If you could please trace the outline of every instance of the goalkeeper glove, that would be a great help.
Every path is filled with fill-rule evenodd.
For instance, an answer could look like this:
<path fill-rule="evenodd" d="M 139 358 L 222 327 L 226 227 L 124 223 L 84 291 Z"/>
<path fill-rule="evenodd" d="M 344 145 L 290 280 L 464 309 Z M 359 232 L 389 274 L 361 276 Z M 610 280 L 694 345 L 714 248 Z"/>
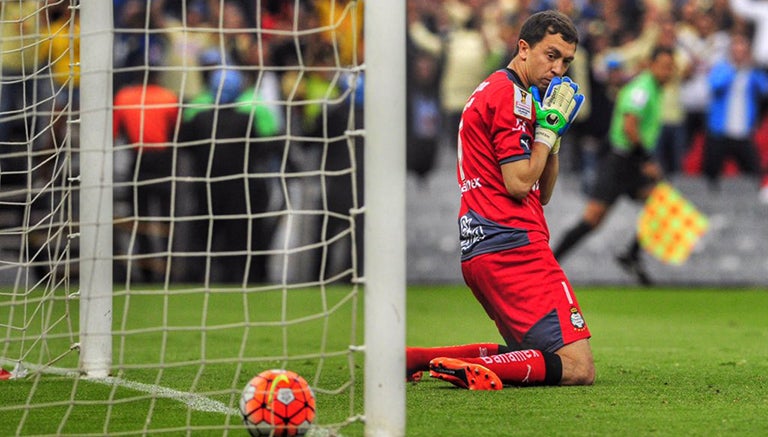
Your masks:
<path fill-rule="evenodd" d="M 557 137 L 557 139 L 553 145 L 550 149 L 550 155 L 557 155 L 559 152 L 560 147 L 561 143 L 561 137 Z"/>
<path fill-rule="evenodd" d="M 541 96 L 538 88 L 533 86 L 529 89 L 533 96 L 536 113 L 535 141 L 542 142 L 550 149 L 550 153 L 559 153 L 559 139 L 568 129 L 577 115 L 584 100 L 584 95 L 577 93 L 579 86 L 567 76 L 562 78 L 556 77 L 551 81 L 543 97 Z"/>

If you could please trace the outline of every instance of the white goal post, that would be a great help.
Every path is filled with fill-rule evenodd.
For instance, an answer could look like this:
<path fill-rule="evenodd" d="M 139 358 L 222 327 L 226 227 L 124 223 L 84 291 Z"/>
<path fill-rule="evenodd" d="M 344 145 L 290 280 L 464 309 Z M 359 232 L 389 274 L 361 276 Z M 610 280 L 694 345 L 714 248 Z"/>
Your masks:
<path fill-rule="evenodd" d="M 405 380 L 402 374 L 405 364 L 405 285 L 406 271 L 405 222 L 406 176 L 405 153 L 405 86 L 406 80 L 405 51 L 405 1 L 385 1 L 367 0 L 365 17 L 366 83 L 365 117 L 366 139 L 366 262 L 369 267 L 366 271 L 366 393 L 365 398 L 367 425 L 371 427 L 371 435 L 405 435 Z"/>
<path fill-rule="evenodd" d="M 0 390 L 9 401 L 0 406 L 1 435 L 147 435 L 156 433 L 245 435 L 237 402 L 244 383 L 265 368 L 288 367 L 303 373 L 318 398 L 318 435 L 343 435 L 347 429 L 370 436 L 405 436 L 406 211 L 406 0 L 7 0 L 0 3 L 0 52 L 0 331 L 5 337 L 0 350 Z M 168 135 L 162 140 L 149 140 L 160 117 L 167 117 Z M 122 101 L 122 91 L 135 85 L 141 103 Z M 286 57 L 283 64 L 268 60 L 279 48 Z M 168 174 L 144 173 L 167 162 Z M 143 204 L 154 186 L 155 203 Z M 226 129 L 243 129 L 237 136 L 224 135 Z M 154 84 L 165 90 L 149 97 Z"/>
<path fill-rule="evenodd" d="M 89 54 L 80 59 L 81 82 L 89 85 L 80 88 L 81 109 L 80 118 L 80 205 L 88 205 L 80 210 L 80 297 L 80 348 L 79 371 L 89 377 L 103 378 L 110 374 L 112 361 L 112 291 L 113 285 L 112 264 L 113 242 L 112 232 L 113 210 L 113 188 L 112 87 L 112 23 L 113 11 L 110 2 L 95 0 L 81 0 L 81 52 Z"/>

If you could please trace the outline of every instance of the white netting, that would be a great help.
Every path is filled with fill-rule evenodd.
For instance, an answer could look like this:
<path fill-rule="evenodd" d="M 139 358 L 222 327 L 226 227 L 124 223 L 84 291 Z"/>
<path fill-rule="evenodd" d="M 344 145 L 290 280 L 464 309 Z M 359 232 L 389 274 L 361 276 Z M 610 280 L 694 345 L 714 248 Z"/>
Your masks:
<path fill-rule="evenodd" d="M 358 427 L 362 412 L 359 304 L 362 269 L 362 86 L 362 2 L 351 0 L 254 0 L 114 0 L 114 32 L 94 31 L 82 17 L 95 0 L 1 1 L 0 152 L 0 327 L 4 335 L 0 363 L 13 379 L 2 383 L 0 434 L 72 435 L 244 433 L 237 405 L 243 385 L 261 370 L 280 367 L 297 371 L 308 380 L 318 398 L 318 418 L 325 431 Z M 109 378 L 81 378 L 89 371 L 77 360 L 87 334 L 81 327 L 89 317 L 103 317 L 112 328 Z M 93 191 L 112 194 L 113 219 L 108 223 L 81 221 L 82 213 L 97 208 L 103 196 L 82 195 L 79 188 L 91 166 L 80 167 L 82 152 L 103 146 L 113 180 L 98 179 Z M 79 310 L 93 298 L 80 288 L 82 260 L 112 260 L 112 306 L 91 306 L 85 320 Z M 87 39 L 113 43 L 112 71 L 80 73 L 80 41 Z M 83 121 L 95 113 L 112 114 L 113 126 L 96 129 L 104 144 L 81 144 Z M 97 80 L 112 80 L 113 98 L 110 108 L 79 100 L 81 88 L 105 85 Z M 80 232 L 86 226 L 111 233 L 114 247 L 85 247 Z"/>

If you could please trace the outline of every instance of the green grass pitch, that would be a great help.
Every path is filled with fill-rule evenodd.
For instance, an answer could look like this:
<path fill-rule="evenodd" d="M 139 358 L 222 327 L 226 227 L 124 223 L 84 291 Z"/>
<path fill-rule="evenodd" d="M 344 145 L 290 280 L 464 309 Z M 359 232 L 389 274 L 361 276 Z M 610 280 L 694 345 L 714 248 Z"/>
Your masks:
<path fill-rule="evenodd" d="M 712 435 L 765 436 L 768 428 L 768 289 L 644 289 L 621 287 L 575 287 L 592 335 L 598 380 L 592 387 L 545 387 L 509 388 L 496 392 L 470 392 L 429 377 L 407 387 L 407 436 L 593 435 L 597 436 L 640 435 Z M 250 375 L 229 360 L 242 347 L 238 324 L 246 313 L 250 320 L 284 318 L 298 321 L 286 331 L 292 352 L 302 348 L 315 352 L 322 323 L 303 318 L 322 307 L 351 306 L 328 321 L 329 341 L 341 347 L 355 334 L 362 343 L 362 331 L 353 334 L 346 319 L 354 310 L 361 316 L 363 304 L 345 300 L 345 290 L 331 291 L 321 303 L 312 291 L 296 291 L 284 302 L 285 296 L 209 296 L 205 322 L 216 329 L 207 340 L 185 327 L 199 326 L 201 303 L 186 295 L 169 297 L 177 302 L 166 306 L 150 296 L 131 297 L 131 314 L 142 314 L 131 321 L 124 345 L 135 355 L 121 360 L 137 366 L 124 368 L 124 376 L 143 384 L 155 384 L 160 372 L 139 366 L 142 361 L 157 362 L 158 341 L 171 332 L 174 339 L 166 353 L 176 364 L 195 359 L 204 350 L 208 361 L 201 379 L 198 365 L 176 365 L 163 370 L 161 386 L 185 391 L 197 377 L 199 390 L 232 413 L 239 395 L 229 390 L 234 374 Z M 247 435 L 237 414 L 197 411 L 175 398 L 153 398 L 130 387 L 115 388 L 58 375 L 47 375 L 39 379 L 0 381 L 0 435 L 15 435 L 24 416 L 21 435 L 134 435 L 164 428 L 164 435 Z M 410 286 L 407 299 L 407 344 L 422 346 L 500 341 L 494 326 L 464 286 Z M 284 344 L 282 329 L 252 329 L 246 347 L 258 348 L 258 356 L 280 355 Z M 318 393 L 318 424 L 341 421 L 350 410 L 349 397 Z M 331 387 L 349 379 L 348 369 L 331 359 L 324 364 L 322 384 Z M 291 363 L 303 375 L 314 375 L 316 362 L 299 358 Z M 141 330 L 143 324 L 156 327 L 164 316 L 175 329 L 170 332 Z M 363 427 L 357 424 L 340 429 L 343 436 L 363 435 Z M 360 408 L 362 397 L 361 374 L 356 379 L 356 408 Z M 258 369 L 272 365 L 269 361 L 244 363 L 245 369 Z M 77 397 L 72 408 L 69 398 L 76 384 Z M 63 415 L 68 417 L 65 428 L 57 429 Z M 24 404 L 35 406 L 25 413 L 17 407 Z M 158 308 L 173 308 L 173 313 L 158 313 Z M 288 312 L 273 311 L 285 302 Z M 112 406 L 103 405 L 108 396 L 114 399 Z M 144 425 L 150 408 L 152 423 Z M 115 317 L 122 318 L 118 302 Z M 362 370 L 362 356 L 355 365 Z M 245 385 L 246 377 L 235 385 Z"/>
<path fill-rule="evenodd" d="M 696 436 L 715 435 L 768 436 L 768 292 L 764 290 L 580 288 L 576 290 L 591 332 L 597 372 L 596 385 L 588 387 L 557 387 L 507 388 L 500 392 L 470 392 L 454 388 L 441 381 L 428 379 L 408 388 L 408 435 L 429 435 L 430 426 L 446 430 L 441 435 L 513 435 L 552 436 L 557 435 L 636 436 L 645 435 Z M 415 345 L 452 344 L 500 339 L 493 325 L 465 290 L 412 290 L 409 296 L 408 342 Z"/>

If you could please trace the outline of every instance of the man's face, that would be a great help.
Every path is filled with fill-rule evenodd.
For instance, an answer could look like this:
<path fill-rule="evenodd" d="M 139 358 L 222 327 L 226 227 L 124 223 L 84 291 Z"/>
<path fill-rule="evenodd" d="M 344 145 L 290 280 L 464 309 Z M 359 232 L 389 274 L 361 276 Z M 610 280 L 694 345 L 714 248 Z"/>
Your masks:
<path fill-rule="evenodd" d="M 566 42 L 560 34 L 547 34 L 542 40 L 532 47 L 525 42 L 521 48 L 521 53 L 524 57 L 528 80 L 530 84 L 544 90 L 553 78 L 563 76 L 573 60 L 576 49 L 576 44 Z"/>
<path fill-rule="evenodd" d="M 675 73 L 675 64 L 674 57 L 667 53 L 659 55 L 650 65 L 651 72 L 659 83 L 665 84 L 671 80 Z"/>
<path fill-rule="evenodd" d="M 734 64 L 738 66 L 748 66 L 751 59 L 751 49 L 749 41 L 747 38 L 741 35 L 734 35 L 731 40 L 731 58 Z"/>

